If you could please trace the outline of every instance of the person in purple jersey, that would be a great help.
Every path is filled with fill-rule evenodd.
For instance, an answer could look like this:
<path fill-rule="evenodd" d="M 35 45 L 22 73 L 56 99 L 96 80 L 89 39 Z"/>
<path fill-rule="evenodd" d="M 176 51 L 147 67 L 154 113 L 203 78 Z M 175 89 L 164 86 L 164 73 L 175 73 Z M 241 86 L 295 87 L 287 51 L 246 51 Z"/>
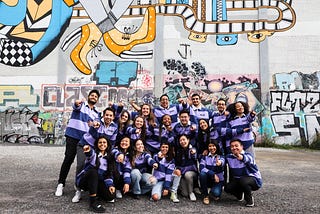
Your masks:
<path fill-rule="evenodd" d="M 130 137 L 130 139 L 134 141 L 138 139 L 145 141 L 146 137 L 146 127 L 144 118 L 142 116 L 138 116 L 134 118 L 132 125 L 129 125 L 126 131 L 126 135 Z"/>
<path fill-rule="evenodd" d="M 84 190 L 89 191 L 89 202 L 90 200 L 89 210 L 97 213 L 104 212 L 105 208 L 97 201 L 97 197 L 104 200 L 111 202 L 115 199 L 115 189 L 113 181 L 114 177 L 116 173 L 115 161 L 111 153 L 111 144 L 105 136 L 100 136 L 94 144 L 94 150 L 91 146 L 87 145 L 83 146 L 83 151 L 86 157 L 84 169 L 76 175 L 76 186 Z"/>
<path fill-rule="evenodd" d="M 94 145 L 94 143 L 101 135 L 106 136 L 107 140 L 111 142 L 112 146 L 114 146 L 116 140 L 117 130 L 117 126 L 114 122 L 115 112 L 113 108 L 109 107 L 107 107 L 103 112 L 103 118 L 100 119 L 92 122 L 92 126 L 90 127 L 88 132 L 84 134 L 80 141 L 79 141 L 77 149 L 77 163 L 76 172 L 77 174 L 83 169 L 85 161 L 85 156 L 83 152 L 82 151 L 82 147 L 85 145 L 90 145 L 93 149 Z M 81 190 L 77 188 L 75 194 L 71 201 L 74 203 L 78 203 L 81 197 Z"/>
<path fill-rule="evenodd" d="M 160 124 L 158 127 L 151 127 L 150 125 L 148 132 L 145 145 L 146 145 L 147 150 L 153 155 L 158 152 L 160 151 L 160 146 L 161 142 L 165 141 L 170 143 L 173 147 L 174 146 L 175 134 L 174 136 L 173 130 L 171 124 L 171 119 L 170 115 L 164 114 L 161 119 Z"/>
<path fill-rule="evenodd" d="M 238 101 L 234 103 L 229 105 L 227 109 L 230 113 L 230 117 L 228 120 L 228 125 L 226 131 L 226 135 L 230 138 L 228 139 L 236 138 L 241 140 L 245 151 L 250 152 L 253 156 L 254 158 L 254 150 L 253 146 L 255 141 L 254 135 L 252 129 L 252 123 L 255 119 L 257 114 L 253 111 L 249 111 L 249 107 L 248 103 L 245 103 L 241 101 Z M 227 142 L 227 146 L 228 148 L 228 144 Z"/>
<path fill-rule="evenodd" d="M 170 188 L 172 184 L 172 182 L 173 172 L 175 168 L 173 147 L 167 142 L 162 142 L 161 146 L 160 147 L 160 152 L 154 155 L 154 160 L 158 163 L 158 167 L 154 169 L 153 174 L 153 175 L 157 180 L 156 184 L 153 186 L 151 194 L 151 198 L 153 201 L 157 201 L 161 199 L 162 196 L 167 196 L 169 193 Z M 171 200 L 174 202 L 179 202 L 179 201 L 177 197 L 177 189 L 175 189 L 175 190 L 171 192 Z"/>
<path fill-rule="evenodd" d="M 154 107 L 153 112 L 154 110 L 154 115 L 155 115 L 158 121 L 160 121 L 162 116 L 166 114 L 170 115 L 171 116 L 173 127 L 178 121 L 178 116 L 180 111 L 187 108 L 187 102 L 185 102 L 182 98 L 178 99 L 178 102 L 181 104 L 169 104 L 169 96 L 165 94 L 163 94 L 160 98 L 160 106 Z M 197 121 L 193 114 L 190 119 L 193 123 L 197 124 Z"/>
<path fill-rule="evenodd" d="M 173 183 L 175 183 L 175 178 L 176 180 L 179 175 L 181 177 L 177 179 L 181 181 L 179 183 L 179 188 L 181 191 L 181 195 L 185 197 L 190 197 L 188 198 L 192 201 L 196 201 L 196 197 L 193 191 L 195 185 L 193 183 L 198 182 L 198 178 L 197 157 L 196 148 L 191 146 L 190 141 L 186 135 L 181 135 L 179 138 L 179 146 L 176 148 L 175 153 L 175 160 L 176 168 L 174 172 L 177 176 L 175 177 L 174 178 Z"/>
<path fill-rule="evenodd" d="M 195 141 L 197 134 L 197 124 L 192 123 L 190 120 L 190 115 L 188 110 L 185 109 L 179 112 L 179 120 L 180 122 L 175 124 L 173 128 L 173 131 L 176 136 L 185 135 L 190 139 L 190 144 L 191 142 L 192 146 L 196 146 L 196 141 Z M 178 139 L 176 139 L 175 145 L 178 146 L 179 144 Z"/>
<path fill-rule="evenodd" d="M 158 168 L 158 164 L 153 159 L 149 153 L 145 151 L 145 149 L 144 144 L 142 140 L 139 139 L 134 142 L 133 149 L 133 156 L 131 166 L 132 164 L 131 179 L 131 183 L 133 195 L 134 200 L 135 199 L 139 199 L 139 195 L 144 194 L 151 191 L 153 186 L 156 182 L 156 178 L 146 171 L 148 170 L 148 167 L 157 168 Z"/>
<path fill-rule="evenodd" d="M 210 199 L 208 191 L 208 188 L 211 188 L 210 193 L 215 201 L 219 200 L 222 192 L 222 188 L 224 183 L 224 171 L 225 159 L 222 154 L 220 147 L 217 140 L 211 139 L 208 145 L 208 154 L 202 157 L 200 163 L 199 168 L 200 174 L 199 176 L 200 180 L 201 192 L 203 196 L 203 202 L 206 206 L 210 203 Z"/>
<path fill-rule="evenodd" d="M 130 118 L 130 114 L 129 111 L 125 110 L 122 110 L 122 111 L 119 116 L 119 117 L 116 121 L 116 123 L 118 127 L 118 131 L 116 139 L 116 142 L 118 142 L 125 136 L 126 132 L 127 129 L 131 122 Z"/>
<path fill-rule="evenodd" d="M 210 141 L 210 137 L 212 129 L 211 129 L 209 125 L 209 121 L 205 119 L 201 119 L 199 120 L 199 124 L 198 131 L 196 141 L 196 145 L 198 157 L 199 161 L 204 155 L 205 157 L 208 153 L 208 145 Z"/>
<path fill-rule="evenodd" d="M 219 132 L 222 129 L 227 127 L 227 120 L 229 117 L 229 113 L 230 112 L 226 111 L 226 100 L 222 98 L 219 98 L 217 102 L 217 109 L 218 111 L 213 112 L 210 118 L 211 118 L 211 126 L 212 130 L 210 138 L 213 139 L 217 140 L 219 143 L 219 145 L 223 154 L 227 154 L 230 153 L 230 149 L 229 145 L 227 149 L 226 144 L 226 136 L 220 135 Z"/>
<path fill-rule="evenodd" d="M 204 119 L 209 120 L 212 114 L 212 111 L 209 109 L 204 107 L 202 103 L 201 102 L 201 97 L 199 94 L 195 93 L 191 95 L 191 106 L 189 106 L 190 116 L 192 117 L 194 116 L 197 120 L 198 122 L 200 119 Z"/>
<path fill-rule="evenodd" d="M 228 162 L 230 171 L 232 176 L 229 182 L 225 186 L 224 191 L 237 197 L 236 198 L 240 201 L 246 200 L 246 207 L 254 207 L 254 199 L 252 195 L 252 191 L 256 191 L 262 187 L 262 179 L 261 174 L 259 170 L 251 153 L 245 151 L 241 140 L 237 139 L 234 139 L 230 141 L 231 153 L 226 156 L 226 161 Z"/>
<path fill-rule="evenodd" d="M 76 100 L 73 105 L 73 110 L 67 126 L 65 134 L 66 138 L 66 146 L 64 159 L 62 163 L 59 175 L 58 184 L 55 194 L 57 196 L 63 196 L 63 189 L 65 185 L 66 179 L 70 170 L 70 168 L 74 160 L 77 153 L 77 146 L 80 140 L 85 133 L 89 131 L 90 124 L 99 117 L 99 113 L 95 106 L 99 98 L 100 94 L 98 90 L 91 90 L 88 95 L 87 103 L 81 100 Z"/>
<path fill-rule="evenodd" d="M 133 151 L 131 141 L 129 137 L 126 136 L 122 138 L 120 142 L 118 142 L 112 150 L 112 155 L 113 153 L 115 160 L 116 158 L 116 166 L 118 171 L 120 175 L 118 179 L 115 180 L 116 194 L 116 198 L 120 199 L 121 197 L 122 199 L 122 193 L 125 194 L 129 192 L 131 181 L 131 176 L 130 176 L 132 168 L 131 163 L 132 163 Z"/>
<path fill-rule="evenodd" d="M 134 118 L 139 115 L 140 116 L 141 116 L 144 118 L 147 130 L 150 127 L 157 127 L 158 125 L 158 121 L 155 115 L 154 115 L 152 107 L 149 104 L 145 103 L 140 106 L 139 106 L 132 100 L 130 103 L 136 111 L 132 112 L 131 113 L 132 118 Z"/>

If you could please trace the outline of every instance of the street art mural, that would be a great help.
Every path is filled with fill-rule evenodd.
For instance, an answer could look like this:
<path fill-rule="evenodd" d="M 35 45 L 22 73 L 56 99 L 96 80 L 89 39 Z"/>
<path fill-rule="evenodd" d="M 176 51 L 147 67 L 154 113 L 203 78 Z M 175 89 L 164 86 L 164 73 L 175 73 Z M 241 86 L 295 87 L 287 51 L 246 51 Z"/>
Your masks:
<path fill-rule="evenodd" d="M 273 137 L 277 144 L 291 144 L 308 146 L 316 140 L 320 130 L 320 118 L 319 114 L 320 110 L 319 71 L 309 74 L 305 74 L 301 72 L 294 71 L 289 73 L 278 73 L 273 75 L 273 79 L 274 89 L 270 91 L 270 105 L 268 110 L 270 114 L 270 117 L 265 117 L 262 122 L 263 132 L 267 135 Z"/>
<path fill-rule="evenodd" d="M 208 35 L 216 35 L 216 44 L 221 45 L 233 45 L 237 43 L 238 34 L 247 34 L 249 42 L 260 42 L 275 33 L 289 30 L 295 25 L 296 19 L 295 13 L 292 7 L 292 0 L 271 0 L 267 1 L 253 0 L 238 1 L 234 0 L 216 0 L 210 1 L 190 0 L 179 0 L 139 1 L 127 0 L 109 1 L 105 4 L 101 1 L 79 0 L 44 0 L 40 1 L 30 0 L 2 0 L 0 4 L 0 63 L 11 66 L 30 66 L 45 58 L 58 44 L 61 37 L 70 23 L 71 18 L 89 18 L 90 22 L 76 29 L 64 39 L 60 49 L 65 51 L 76 39 L 80 38 L 79 42 L 73 49 L 70 55 L 70 59 L 74 66 L 82 73 L 88 75 L 92 73 L 95 65 L 90 65 L 87 59 L 89 52 L 98 47 L 101 40 L 111 53 L 122 58 L 151 58 L 154 50 L 134 51 L 133 47 L 154 41 L 156 36 L 156 16 L 175 16 L 182 18 L 184 28 L 188 31 L 190 40 L 200 42 L 206 42 Z M 140 25 L 130 23 L 130 19 L 134 20 L 138 17 L 143 19 Z M 116 28 L 117 23 L 122 19 L 129 20 L 126 24 Z M 247 12 L 244 19 L 234 20 L 238 15 Z M 258 13 L 267 15 L 261 18 L 257 16 Z"/>
<path fill-rule="evenodd" d="M 275 139 L 276 143 L 292 142 L 296 144 L 312 141 L 319 130 L 318 105 L 320 82 L 320 71 L 309 74 L 297 71 L 289 73 L 277 73 L 273 75 L 273 84 L 270 88 L 270 103 L 261 100 L 261 82 L 259 70 L 237 73 L 235 68 L 224 73 L 216 73 L 213 67 L 201 58 L 197 45 L 224 47 L 237 47 L 243 37 L 246 44 L 257 45 L 275 34 L 288 31 L 296 25 L 296 16 L 292 0 L 157 0 L 115 0 L 111 1 L 93 0 L 1 0 L 0 5 L 0 66 L 12 69 L 33 68 L 50 58 L 50 54 L 56 52 L 69 67 L 56 73 L 67 73 L 64 81 L 41 82 L 38 86 L 30 80 L 22 84 L 0 82 L 1 139 L 8 142 L 19 143 L 45 143 L 64 144 L 63 131 L 68 119 L 73 101 L 77 99 L 86 99 L 88 91 L 94 88 L 101 92 L 98 108 L 103 109 L 111 102 L 122 102 L 129 107 L 129 100 L 133 99 L 138 103 L 147 103 L 158 106 L 158 99 L 155 95 L 156 79 L 161 74 L 161 92 L 168 94 L 172 103 L 176 102 L 177 98 L 186 98 L 195 93 L 199 93 L 205 106 L 214 110 L 217 98 L 224 97 L 230 103 L 240 100 L 248 102 L 251 108 L 259 114 L 257 129 L 259 134 L 267 134 Z M 175 40 L 175 53 L 170 55 L 160 48 L 158 39 L 164 38 L 157 34 L 162 27 L 165 34 L 169 34 L 159 20 L 174 19 L 180 26 L 175 28 L 179 34 Z M 37 117 L 40 122 L 34 122 L 33 116 Z M 159 58 L 161 63 L 156 63 Z"/>

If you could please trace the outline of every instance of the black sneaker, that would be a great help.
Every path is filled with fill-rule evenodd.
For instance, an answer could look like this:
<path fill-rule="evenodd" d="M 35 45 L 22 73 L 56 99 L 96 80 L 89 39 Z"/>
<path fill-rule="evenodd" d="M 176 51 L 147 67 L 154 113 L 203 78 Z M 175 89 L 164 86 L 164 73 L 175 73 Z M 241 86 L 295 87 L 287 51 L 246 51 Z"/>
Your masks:
<path fill-rule="evenodd" d="M 133 194 L 133 196 L 132 197 L 137 200 L 141 199 L 139 198 L 141 197 L 137 194 Z"/>
<path fill-rule="evenodd" d="M 253 207 L 254 205 L 254 199 L 252 195 L 251 198 L 250 196 L 246 202 L 246 207 Z"/>
<path fill-rule="evenodd" d="M 97 202 L 93 202 L 95 203 L 90 204 L 89 210 L 94 212 L 97 213 L 104 213 L 106 211 L 104 207 L 99 203 Z"/>

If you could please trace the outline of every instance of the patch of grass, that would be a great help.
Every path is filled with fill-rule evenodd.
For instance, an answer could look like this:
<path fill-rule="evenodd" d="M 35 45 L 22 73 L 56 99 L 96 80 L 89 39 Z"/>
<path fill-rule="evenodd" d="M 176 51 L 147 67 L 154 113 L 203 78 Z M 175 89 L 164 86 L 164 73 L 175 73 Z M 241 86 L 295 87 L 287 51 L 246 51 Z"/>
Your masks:
<path fill-rule="evenodd" d="M 301 142 L 301 145 L 297 145 L 281 144 L 276 144 L 274 140 L 271 138 L 267 136 L 264 136 L 261 141 L 260 143 L 255 144 L 255 147 L 265 147 L 270 148 L 285 149 L 289 150 L 290 149 L 303 149 L 320 150 L 320 134 L 318 134 L 315 140 L 309 145 L 308 142 L 304 141 L 305 142 Z"/>

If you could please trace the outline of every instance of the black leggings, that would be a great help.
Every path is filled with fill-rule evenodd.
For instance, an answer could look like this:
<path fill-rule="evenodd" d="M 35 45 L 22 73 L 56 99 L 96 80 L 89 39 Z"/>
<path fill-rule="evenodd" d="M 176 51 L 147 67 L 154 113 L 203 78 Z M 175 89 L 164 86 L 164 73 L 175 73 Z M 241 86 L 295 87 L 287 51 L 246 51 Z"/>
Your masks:
<path fill-rule="evenodd" d="M 107 201 L 110 201 L 114 199 L 115 197 L 115 193 L 111 193 L 109 189 L 105 184 L 104 181 L 99 179 L 98 173 L 97 169 L 92 168 L 88 170 L 81 179 L 79 183 L 79 187 L 84 190 L 89 191 L 89 194 L 92 195 L 96 194 L 98 197 Z"/>

